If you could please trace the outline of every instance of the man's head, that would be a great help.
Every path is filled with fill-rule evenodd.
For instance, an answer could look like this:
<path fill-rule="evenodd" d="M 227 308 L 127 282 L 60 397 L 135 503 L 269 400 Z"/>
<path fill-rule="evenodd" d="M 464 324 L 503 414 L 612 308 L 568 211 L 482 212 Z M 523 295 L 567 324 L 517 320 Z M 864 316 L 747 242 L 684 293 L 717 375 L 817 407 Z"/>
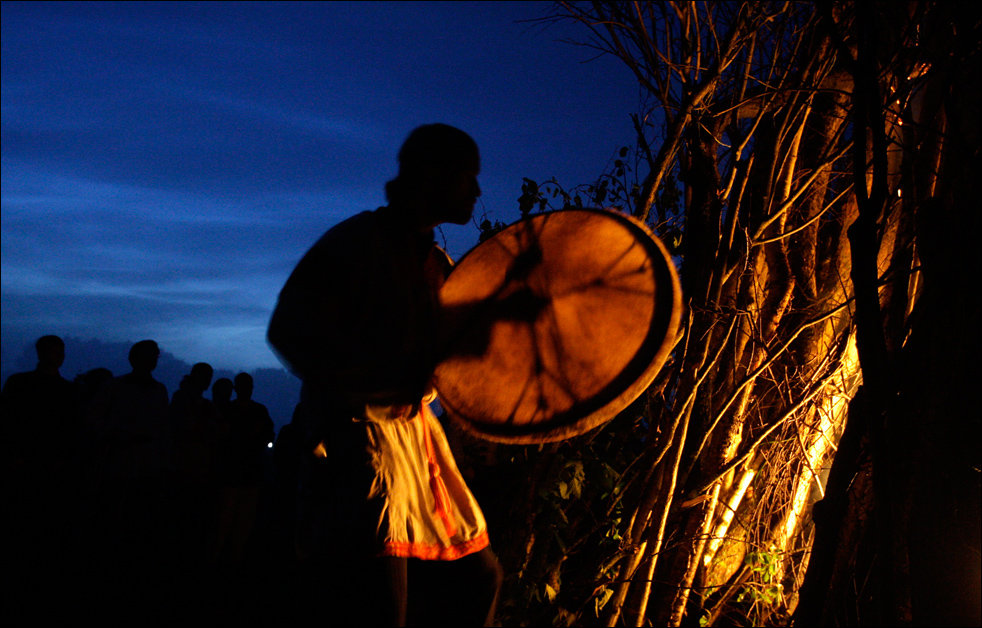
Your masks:
<path fill-rule="evenodd" d="M 190 383 L 193 385 L 195 392 L 202 393 L 208 389 L 214 373 L 213 368 L 207 363 L 201 362 L 193 365 L 190 372 Z"/>
<path fill-rule="evenodd" d="M 65 346 L 63 340 L 59 337 L 55 335 L 46 335 L 38 339 L 35 344 L 39 370 L 58 371 L 64 362 L 65 356 Z"/>
<path fill-rule="evenodd" d="M 217 403 L 228 403 L 231 399 L 234 389 L 234 385 L 231 379 L 225 378 L 219 378 L 214 383 L 212 387 L 212 400 Z"/>
<path fill-rule="evenodd" d="M 156 368 L 160 353 L 159 347 L 155 341 L 151 340 L 144 340 L 134 344 L 129 351 L 128 359 L 135 373 L 149 374 Z"/>
<path fill-rule="evenodd" d="M 234 384 L 236 393 L 237 399 L 247 400 L 251 399 L 254 384 L 253 379 L 249 374 L 242 372 L 235 376 Z"/>
<path fill-rule="evenodd" d="M 482 194 L 476 178 L 480 170 L 479 150 L 473 139 L 463 131 L 445 124 L 438 123 L 421 126 L 412 131 L 399 152 L 399 175 L 387 184 L 386 191 L 390 204 L 419 212 L 421 220 L 431 226 L 445 222 L 465 225 L 471 218 L 476 200 Z"/>

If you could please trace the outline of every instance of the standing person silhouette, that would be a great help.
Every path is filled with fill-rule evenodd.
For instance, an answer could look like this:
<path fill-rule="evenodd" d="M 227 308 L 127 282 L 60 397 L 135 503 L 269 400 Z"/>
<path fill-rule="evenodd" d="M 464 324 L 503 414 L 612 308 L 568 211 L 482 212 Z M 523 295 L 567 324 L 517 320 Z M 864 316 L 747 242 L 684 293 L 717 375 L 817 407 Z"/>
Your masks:
<path fill-rule="evenodd" d="M 198 575 L 198 568 L 212 562 L 216 528 L 219 490 L 218 473 L 219 433 L 221 417 L 213 402 L 203 396 L 210 386 L 214 371 L 210 363 L 200 362 L 193 365 L 189 374 L 185 375 L 171 398 L 169 409 L 174 448 L 174 486 L 177 503 L 177 535 L 184 564 L 191 574 Z"/>
<path fill-rule="evenodd" d="M 170 543 L 166 541 L 169 533 L 166 517 L 170 499 L 168 482 L 172 461 L 171 439 L 168 424 L 168 392 L 166 386 L 153 377 L 161 352 L 156 341 L 148 339 L 134 343 L 127 354 L 131 371 L 106 382 L 88 408 L 88 420 L 96 432 L 98 445 L 94 453 L 99 465 L 97 486 L 92 497 L 92 526 L 91 560 L 111 572 L 106 574 L 132 585 L 133 566 L 154 566 L 143 571 L 148 575 L 168 559 Z"/>
<path fill-rule="evenodd" d="M 223 377 L 218 379 L 213 383 L 211 391 L 212 393 L 211 401 L 221 417 L 222 425 L 223 430 L 227 429 L 228 418 L 231 412 L 230 407 L 234 390 L 234 384 L 231 379 Z"/>
<path fill-rule="evenodd" d="M 266 406 L 252 399 L 254 384 L 252 376 L 243 372 L 235 376 L 234 385 L 237 398 L 229 403 L 228 428 L 225 440 L 223 468 L 221 475 L 222 488 L 219 508 L 218 531 L 215 549 L 217 562 L 232 566 L 239 566 L 245 557 L 245 551 L 256 524 L 261 492 L 264 481 L 264 463 L 268 446 L 275 438 L 275 428 Z"/>
<path fill-rule="evenodd" d="M 435 398 L 430 379 L 440 358 L 437 337 L 442 324 L 437 292 L 452 264 L 446 254 L 434 244 L 433 229 L 443 223 L 467 224 L 480 191 L 477 181 L 480 163 L 477 145 L 465 132 L 445 124 L 431 124 L 414 129 L 400 149 L 398 176 L 386 185 L 387 206 L 355 215 L 329 230 L 301 260 L 283 288 L 269 326 L 268 340 L 287 366 L 303 380 L 301 398 L 308 415 L 297 546 L 316 596 L 337 594 L 339 602 L 321 609 L 358 624 L 479 626 L 491 624 L 503 572 L 490 547 L 484 516 L 459 472 L 442 427 L 427 404 Z"/>
<path fill-rule="evenodd" d="M 34 370 L 10 375 L 2 388 L 4 441 L 2 445 L 4 517 L 9 528 L 4 553 L 17 566 L 49 578 L 64 568 L 63 555 L 71 544 L 72 532 L 65 516 L 77 506 L 73 499 L 79 487 L 74 485 L 78 458 L 76 449 L 81 431 L 77 389 L 59 373 L 65 359 L 65 343 L 59 336 L 45 334 L 35 342 L 37 365 Z"/>

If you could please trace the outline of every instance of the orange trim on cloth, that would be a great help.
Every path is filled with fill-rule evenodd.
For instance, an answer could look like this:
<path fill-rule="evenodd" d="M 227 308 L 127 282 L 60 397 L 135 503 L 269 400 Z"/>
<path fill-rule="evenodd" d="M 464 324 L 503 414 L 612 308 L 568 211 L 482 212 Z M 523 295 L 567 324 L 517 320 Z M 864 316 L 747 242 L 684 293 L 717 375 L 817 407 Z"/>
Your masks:
<path fill-rule="evenodd" d="M 448 547 L 438 544 L 418 542 L 403 542 L 387 541 L 383 550 L 380 555 L 401 558 L 414 558 L 426 560 L 455 560 L 479 551 L 489 546 L 489 538 L 486 531 L 469 541 Z"/>
<path fill-rule="evenodd" d="M 422 429 L 426 452 L 429 477 L 429 484 L 435 500 L 435 513 L 442 522 L 448 538 L 455 536 L 457 531 L 453 517 L 451 501 L 445 484 L 442 478 L 440 466 L 435 454 L 428 424 L 432 411 L 425 402 L 421 408 Z"/>

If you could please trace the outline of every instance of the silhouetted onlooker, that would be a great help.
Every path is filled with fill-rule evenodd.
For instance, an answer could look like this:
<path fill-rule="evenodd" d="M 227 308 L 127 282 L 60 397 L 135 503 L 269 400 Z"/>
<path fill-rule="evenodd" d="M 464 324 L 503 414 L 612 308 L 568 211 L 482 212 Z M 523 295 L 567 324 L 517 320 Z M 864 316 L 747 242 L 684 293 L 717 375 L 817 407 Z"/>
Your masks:
<path fill-rule="evenodd" d="M 243 560 L 246 547 L 255 526 L 264 474 L 264 461 L 267 455 L 268 446 L 275 438 L 273 423 L 266 407 L 252 399 L 254 379 L 246 373 L 238 373 L 234 382 L 236 397 L 230 404 L 231 410 L 227 436 L 225 440 L 222 475 L 222 492 L 216 548 L 216 557 L 221 563 L 238 564 Z"/>
<path fill-rule="evenodd" d="M 60 370 L 65 358 L 65 344 L 59 336 L 47 335 L 38 339 L 35 345 L 38 361 L 34 371 L 13 374 L 6 381 L 2 391 L 4 402 L 4 479 L 8 487 L 4 500 L 5 518 L 11 527 L 7 540 L 11 549 L 7 557 L 20 567 L 55 576 L 67 546 L 70 526 L 66 525 L 65 515 L 72 512 L 75 504 L 74 470 L 79 429 L 78 401 L 75 386 L 60 375 Z"/>
<path fill-rule="evenodd" d="M 226 444 L 233 410 L 232 405 L 232 397 L 234 393 L 234 384 L 231 379 L 223 377 L 216 380 L 212 385 L 212 395 L 211 399 L 217 413 L 216 417 L 218 422 L 216 436 L 218 442 L 215 463 L 219 477 L 226 464 L 225 458 L 226 452 Z"/>
<path fill-rule="evenodd" d="M 170 406 L 171 424 L 174 443 L 174 486 L 176 500 L 179 550 L 185 565 L 190 568 L 210 561 L 215 537 L 218 487 L 217 469 L 220 417 L 213 403 L 202 395 L 208 389 L 214 372 L 208 363 L 197 363 L 192 366 L 191 372 L 182 379 L 179 389 L 173 395 Z"/>
<path fill-rule="evenodd" d="M 112 371 L 103 367 L 97 367 L 76 376 L 74 380 L 79 400 L 79 413 L 82 418 L 79 446 L 81 453 L 80 479 L 87 493 L 82 499 L 91 499 L 93 490 L 101 484 L 100 467 L 103 462 L 100 447 L 102 434 L 96 429 L 101 427 L 92 423 L 91 418 L 94 406 L 114 377 Z"/>
<path fill-rule="evenodd" d="M 66 443 L 66 435 L 69 439 L 78 428 L 78 400 L 75 386 L 59 374 L 65 358 L 65 344 L 59 336 L 49 335 L 38 339 L 35 345 L 38 361 L 33 371 L 11 374 L 3 387 L 6 432 L 5 445 L 7 462 L 18 467 L 26 466 L 47 468 L 61 460 L 71 443 Z"/>
<path fill-rule="evenodd" d="M 296 404 L 290 423 L 281 427 L 275 441 L 273 451 L 273 509 L 274 517 L 271 523 L 274 556 L 279 562 L 291 565 L 297 560 L 295 547 L 297 519 L 298 497 L 301 463 L 303 455 L 305 411 L 303 402 Z"/>
<path fill-rule="evenodd" d="M 74 382 L 78 390 L 81 407 L 84 412 L 106 384 L 113 379 L 113 374 L 111 370 L 103 367 L 97 367 L 76 376 Z"/>
<path fill-rule="evenodd" d="M 223 377 L 216 380 L 212 386 L 212 403 L 226 422 L 231 411 L 230 407 L 234 390 L 234 384 L 231 379 Z"/>
<path fill-rule="evenodd" d="M 168 394 L 165 385 L 152 377 L 161 351 L 154 340 L 144 340 L 133 344 L 128 355 L 131 371 L 110 381 L 95 395 L 88 409 L 89 422 L 98 436 L 98 459 L 100 466 L 101 489 L 95 496 L 97 506 L 93 528 L 102 535 L 103 542 L 96 547 L 100 553 L 92 557 L 97 560 L 108 560 L 121 570 L 136 562 L 156 568 L 158 563 L 166 558 L 166 515 L 168 507 L 167 478 L 171 462 L 171 445 L 168 427 Z"/>

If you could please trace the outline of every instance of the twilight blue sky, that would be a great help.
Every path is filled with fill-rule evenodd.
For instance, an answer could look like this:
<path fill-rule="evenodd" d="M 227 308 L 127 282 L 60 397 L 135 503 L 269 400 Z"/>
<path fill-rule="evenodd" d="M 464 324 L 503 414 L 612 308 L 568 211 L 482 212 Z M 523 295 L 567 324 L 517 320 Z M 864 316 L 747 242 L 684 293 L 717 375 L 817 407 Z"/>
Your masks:
<path fill-rule="evenodd" d="M 50 3 L 2 2 L 2 342 L 4 379 L 26 345 L 45 333 L 115 342 L 152 338 L 179 359 L 233 369 L 279 366 L 265 342 L 265 328 L 279 289 L 302 254 L 330 226 L 355 213 L 384 204 L 383 184 L 395 174 L 397 149 L 412 127 L 439 120 L 469 131 L 482 149 L 481 197 L 474 217 L 514 221 L 523 175 L 540 181 L 554 176 L 567 186 L 591 182 L 607 167 L 617 149 L 633 140 L 629 115 L 638 106 L 638 88 L 628 70 L 617 61 L 559 40 L 588 36 L 580 26 L 517 23 L 548 14 L 550 2 Z M 443 228 L 448 250 L 457 258 L 476 243 L 476 226 Z"/>

